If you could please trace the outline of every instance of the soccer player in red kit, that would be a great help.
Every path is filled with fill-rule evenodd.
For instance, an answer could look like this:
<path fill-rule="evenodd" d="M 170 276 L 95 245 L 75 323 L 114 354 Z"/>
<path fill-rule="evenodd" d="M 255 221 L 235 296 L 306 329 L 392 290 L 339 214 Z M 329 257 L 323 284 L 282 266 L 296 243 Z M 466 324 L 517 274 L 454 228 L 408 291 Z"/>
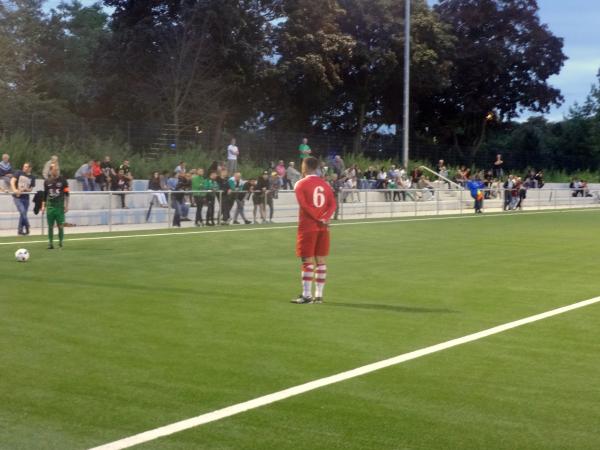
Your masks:
<path fill-rule="evenodd" d="M 336 200 L 330 185 L 316 174 L 319 163 L 316 158 L 309 157 L 304 159 L 302 166 L 304 178 L 297 182 L 294 189 L 300 208 L 296 250 L 297 256 L 302 259 L 302 294 L 291 302 L 297 304 L 322 303 L 327 271 L 326 259 L 329 253 L 330 242 L 329 229 L 329 222 L 336 209 Z M 312 290 L 313 280 L 315 284 L 315 297 L 312 296 Z"/>

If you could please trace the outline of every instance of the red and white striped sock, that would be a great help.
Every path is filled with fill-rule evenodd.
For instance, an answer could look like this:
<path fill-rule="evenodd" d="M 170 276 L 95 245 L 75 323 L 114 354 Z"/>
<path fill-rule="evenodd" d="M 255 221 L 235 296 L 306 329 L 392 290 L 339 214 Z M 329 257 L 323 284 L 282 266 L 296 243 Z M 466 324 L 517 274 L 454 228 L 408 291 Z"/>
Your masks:
<path fill-rule="evenodd" d="M 317 266 L 316 275 L 316 297 L 321 298 L 323 297 L 323 292 L 325 287 L 327 274 L 327 267 L 324 263 Z"/>
<path fill-rule="evenodd" d="M 310 297 L 312 294 L 312 286 L 314 275 L 314 265 L 311 263 L 303 263 L 302 268 L 302 287 L 303 291 L 302 295 L 305 297 Z"/>

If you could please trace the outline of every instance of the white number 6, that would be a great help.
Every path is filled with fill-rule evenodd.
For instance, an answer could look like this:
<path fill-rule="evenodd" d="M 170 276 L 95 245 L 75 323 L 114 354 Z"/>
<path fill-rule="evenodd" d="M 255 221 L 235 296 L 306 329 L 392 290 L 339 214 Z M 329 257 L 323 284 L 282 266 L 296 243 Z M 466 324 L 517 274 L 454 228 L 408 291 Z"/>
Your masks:
<path fill-rule="evenodd" d="M 314 207 L 319 208 L 323 207 L 325 203 L 326 199 L 324 193 L 325 191 L 323 187 L 319 186 L 317 187 L 316 187 L 313 193 L 313 201 Z"/>

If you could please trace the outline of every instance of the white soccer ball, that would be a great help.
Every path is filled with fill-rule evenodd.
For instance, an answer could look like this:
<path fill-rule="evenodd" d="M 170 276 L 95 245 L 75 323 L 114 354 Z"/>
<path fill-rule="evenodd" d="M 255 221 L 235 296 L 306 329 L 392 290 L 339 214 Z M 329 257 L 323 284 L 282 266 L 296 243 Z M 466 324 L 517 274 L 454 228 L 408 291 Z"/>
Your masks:
<path fill-rule="evenodd" d="M 30 257 L 30 252 L 26 249 L 20 249 L 15 252 L 15 257 L 18 262 L 24 262 L 28 261 Z"/>

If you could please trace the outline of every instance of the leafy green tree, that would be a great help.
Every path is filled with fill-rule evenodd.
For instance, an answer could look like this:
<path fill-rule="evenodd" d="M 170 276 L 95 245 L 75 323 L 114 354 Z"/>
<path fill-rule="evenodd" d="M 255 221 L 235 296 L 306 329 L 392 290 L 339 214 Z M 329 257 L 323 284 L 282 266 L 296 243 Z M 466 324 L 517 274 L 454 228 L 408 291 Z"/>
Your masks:
<path fill-rule="evenodd" d="M 317 2 L 313 0 L 290 0 L 285 3 L 286 21 L 279 28 L 277 48 L 281 56 L 277 66 L 282 74 L 282 91 L 290 94 L 287 108 L 297 112 L 291 116 L 305 127 L 309 125 L 319 129 L 353 136 L 355 152 L 360 149 L 363 138 L 374 134 L 385 125 L 399 125 L 402 117 L 402 87 L 404 36 L 404 12 L 402 3 L 390 0 L 344 0 Z M 419 113 L 419 120 L 433 113 L 426 106 L 430 98 L 446 84 L 449 63 L 446 57 L 452 44 L 452 38 L 424 0 L 414 0 L 412 61 L 416 81 L 413 85 L 413 93 Z"/>
<path fill-rule="evenodd" d="M 275 1 L 237 0 L 156 0 L 145 2 L 130 0 L 105 0 L 106 4 L 115 8 L 111 24 L 113 35 L 105 50 L 107 57 L 104 73 L 111 77 L 110 88 L 114 110 L 119 117 L 131 119 L 147 118 L 175 124 L 178 130 L 186 126 L 198 125 L 214 130 L 214 146 L 220 141 L 220 133 L 224 126 L 235 128 L 255 114 L 259 83 L 267 65 L 266 56 L 270 51 L 267 35 L 277 5 Z"/>
<path fill-rule="evenodd" d="M 46 29 L 39 43 L 39 56 L 44 62 L 37 67 L 36 74 L 38 81 L 37 90 L 47 98 L 54 99 L 62 103 L 71 112 L 80 117 L 88 117 L 103 113 L 99 108 L 98 101 L 103 81 L 97 76 L 96 67 L 100 44 L 108 38 L 108 16 L 99 2 L 86 8 L 76 0 L 71 3 L 60 3 L 57 8 L 52 10 L 46 24 Z"/>
<path fill-rule="evenodd" d="M 284 18 L 276 28 L 274 33 L 276 66 L 270 77 L 270 92 L 272 96 L 266 118 L 274 117 L 275 123 L 271 126 L 287 128 L 305 128 L 310 125 L 313 119 L 320 116 L 332 100 L 332 92 L 343 84 L 342 73 L 348 65 L 355 43 L 354 39 L 340 30 L 339 21 L 346 13 L 337 0 L 284 0 L 283 7 Z"/>
<path fill-rule="evenodd" d="M 40 43 L 47 29 L 41 0 L 12 0 L 0 2 L 0 118 L 4 121 L 22 117 L 28 117 L 34 113 L 41 114 L 45 111 L 60 111 L 59 105 L 46 100 L 38 78 L 39 71 L 45 62 L 40 52 Z"/>
<path fill-rule="evenodd" d="M 562 51 L 563 40 L 553 35 L 546 24 L 540 23 L 537 0 L 441 0 L 435 7 L 442 20 L 450 25 L 457 40 L 450 85 L 438 102 L 440 118 L 439 135 L 445 142 L 472 148 L 471 156 L 475 155 L 485 140 L 487 126 L 494 121 L 486 120 L 486 116 L 492 111 L 499 120 L 513 118 L 521 111 L 547 112 L 552 105 L 560 104 L 563 99 L 559 91 L 548 83 L 549 78 L 559 72 L 566 58 Z"/>

